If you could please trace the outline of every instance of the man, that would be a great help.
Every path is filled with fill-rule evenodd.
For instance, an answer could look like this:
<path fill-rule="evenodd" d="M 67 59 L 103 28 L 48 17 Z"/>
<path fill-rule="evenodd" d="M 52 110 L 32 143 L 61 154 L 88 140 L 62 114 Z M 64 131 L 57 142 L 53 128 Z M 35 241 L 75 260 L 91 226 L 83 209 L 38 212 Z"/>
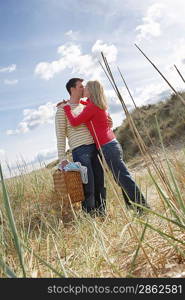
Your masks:
<path fill-rule="evenodd" d="M 58 156 L 61 166 L 64 167 L 68 163 L 65 152 L 66 148 L 66 138 L 68 138 L 68 142 L 73 158 L 74 162 L 80 162 L 82 165 L 87 167 L 88 175 L 88 183 L 83 185 L 84 187 L 84 191 L 85 199 L 82 203 L 82 209 L 86 212 L 92 214 L 96 211 L 101 215 L 105 215 L 105 211 L 106 191 L 104 185 L 104 177 L 103 170 L 99 161 L 98 156 L 98 152 L 92 137 L 88 129 L 85 124 L 83 124 L 77 127 L 72 127 L 69 122 L 62 107 L 58 103 L 55 119 L 56 132 L 57 140 Z M 68 103 L 71 107 L 74 114 L 77 115 L 84 109 L 84 105 L 80 103 L 80 99 L 83 97 L 83 93 L 84 87 L 82 83 L 84 79 L 78 78 L 72 78 L 66 83 L 66 88 L 70 96 Z"/>

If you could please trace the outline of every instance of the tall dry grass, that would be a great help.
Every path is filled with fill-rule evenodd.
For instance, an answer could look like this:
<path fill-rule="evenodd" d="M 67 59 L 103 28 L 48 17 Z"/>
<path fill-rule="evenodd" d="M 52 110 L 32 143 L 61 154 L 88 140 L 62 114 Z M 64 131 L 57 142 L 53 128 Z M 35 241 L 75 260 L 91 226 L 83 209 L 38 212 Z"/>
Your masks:
<path fill-rule="evenodd" d="M 147 213 L 140 218 L 131 211 L 127 211 L 123 202 L 120 188 L 115 186 L 110 177 L 106 176 L 106 182 L 108 193 L 107 206 L 107 215 L 105 219 L 91 217 L 82 213 L 80 207 L 75 207 L 66 216 L 62 218 L 62 203 L 53 202 L 53 191 L 52 170 L 45 169 L 12 179 L 6 180 L 6 185 L 9 196 L 9 202 L 15 222 L 17 237 L 21 246 L 22 259 L 26 277 L 165 277 L 182 276 L 184 265 L 185 236 L 184 227 L 184 215 L 179 200 L 174 201 L 174 197 L 170 199 L 165 192 L 156 174 L 150 175 L 146 167 L 136 173 L 132 173 L 142 190 L 146 193 L 153 212 Z M 23 277 L 23 269 L 15 242 L 16 237 L 12 233 L 12 228 L 9 221 L 7 208 L 2 197 L 6 191 L 2 191 L 1 198 L 0 253 L 1 277 Z M 184 182 L 185 174 L 184 164 L 185 156 L 182 151 L 177 154 L 168 154 L 168 163 L 175 179 L 178 183 L 178 188 L 182 199 L 185 200 Z M 179 196 L 170 174 L 165 155 L 161 151 L 160 158 L 164 168 L 178 199 Z"/>
<path fill-rule="evenodd" d="M 145 214 L 140 217 L 132 211 L 128 211 L 125 206 L 120 188 L 115 183 L 110 173 L 105 166 L 107 194 L 107 215 L 104 219 L 99 217 L 93 218 L 81 212 L 80 205 L 71 206 L 65 214 L 65 203 L 54 201 L 53 189 L 52 170 L 45 168 L 7 180 L 3 180 L 3 174 L 1 169 L 1 180 L 2 188 L 0 201 L 1 205 L 0 226 L 0 277 L 122 277 L 184 277 L 185 255 L 185 173 L 184 165 L 185 153 L 182 151 L 177 154 L 168 152 L 164 147 L 157 119 L 156 124 L 161 145 L 160 155 L 153 155 L 145 144 L 128 111 L 105 57 L 104 58 L 104 69 L 122 105 L 127 117 L 135 139 L 145 163 L 145 167 L 133 174 L 138 184 L 148 200 L 151 209 L 144 208 Z"/>

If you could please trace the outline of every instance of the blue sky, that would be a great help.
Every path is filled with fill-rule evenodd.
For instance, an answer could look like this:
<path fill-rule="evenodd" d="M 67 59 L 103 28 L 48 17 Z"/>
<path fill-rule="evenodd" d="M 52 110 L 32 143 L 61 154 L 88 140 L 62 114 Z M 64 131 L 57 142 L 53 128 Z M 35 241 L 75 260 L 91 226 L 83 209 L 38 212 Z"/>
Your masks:
<path fill-rule="evenodd" d="M 14 168 L 21 156 L 30 164 L 35 163 L 38 159 L 48 161 L 57 158 L 54 122 L 55 108 L 55 103 L 68 96 L 64 85 L 69 78 L 79 76 L 86 80 L 95 79 L 100 79 L 105 88 L 109 104 L 109 110 L 112 116 L 115 127 L 119 126 L 124 118 L 121 106 L 102 71 L 97 61 L 100 51 L 104 52 L 112 66 L 127 104 L 131 110 L 132 103 L 116 71 L 117 65 L 121 69 L 134 97 L 136 104 L 139 106 L 165 99 L 166 95 L 170 94 L 169 88 L 152 67 L 138 51 L 134 45 L 135 42 L 145 51 L 178 90 L 183 89 L 183 83 L 174 69 L 173 64 L 177 65 L 183 74 L 185 74 L 185 20 L 184 16 L 185 4 L 183 0 L 174 1 L 170 0 L 157 1 L 149 0 L 131 0 L 127 1 L 117 0 L 108 1 L 104 0 L 65 0 L 61 1 L 57 0 L 8 0 L 0 2 L 0 34 L 1 38 L 0 47 L 0 159 L 5 173 L 7 174 L 6 161 Z"/>

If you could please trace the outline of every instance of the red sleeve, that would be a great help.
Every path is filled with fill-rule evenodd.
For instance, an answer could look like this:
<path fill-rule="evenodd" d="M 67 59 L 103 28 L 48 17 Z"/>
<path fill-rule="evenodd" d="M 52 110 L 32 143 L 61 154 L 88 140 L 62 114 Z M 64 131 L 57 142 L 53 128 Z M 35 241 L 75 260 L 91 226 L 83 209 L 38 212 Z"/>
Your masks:
<path fill-rule="evenodd" d="M 69 121 L 72 126 L 77 126 L 88 121 L 92 119 L 92 118 L 96 112 L 96 106 L 91 104 L 88 104 L 78 116 L 75 116 L 71 111 L 71 107 L 68 105 L 64 106 L 64 110 L 67 117 Z"/>
<path fill-rule="evenodd" d="M 80 104 L 87 105 L 89 103 L 87 101 L 81 100 L 80 99 Z"/>
<path fill-rule="evenodd" d="M 85 100 L 84 102 L 84 100 L 80 100 L 80 103 L 84 105 L 86 105 L 92 102 L 90 102 L 90 99 L 89 99 Z"/>

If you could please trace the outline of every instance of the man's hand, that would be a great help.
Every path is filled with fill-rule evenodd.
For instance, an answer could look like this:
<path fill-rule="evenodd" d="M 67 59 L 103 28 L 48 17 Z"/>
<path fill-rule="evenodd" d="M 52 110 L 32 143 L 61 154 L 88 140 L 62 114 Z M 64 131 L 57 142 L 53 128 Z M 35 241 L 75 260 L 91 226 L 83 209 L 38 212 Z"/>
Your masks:
<path fill-rule="evenodd" d="M 108 122 L 109 128 L 112 128 L 113 126 L 113 121 L 109 113 L 108 115 Z"/>
<path fill-rule="evenodd" d="M 70 162 L 68 160 L 64 160 L 59 163 L 59 167 L 60 169 L 64 169 L 64 167 Z"/>
<path fill-rule="evenodd" d="M 62 100 L 64 101 L 59 101 L 61 102 L 57 103 L 56 107 L 58 108 L 59 107 L 64 107 L 64 105 L 65 105 L 69 102 L 66 100 Z"/>

